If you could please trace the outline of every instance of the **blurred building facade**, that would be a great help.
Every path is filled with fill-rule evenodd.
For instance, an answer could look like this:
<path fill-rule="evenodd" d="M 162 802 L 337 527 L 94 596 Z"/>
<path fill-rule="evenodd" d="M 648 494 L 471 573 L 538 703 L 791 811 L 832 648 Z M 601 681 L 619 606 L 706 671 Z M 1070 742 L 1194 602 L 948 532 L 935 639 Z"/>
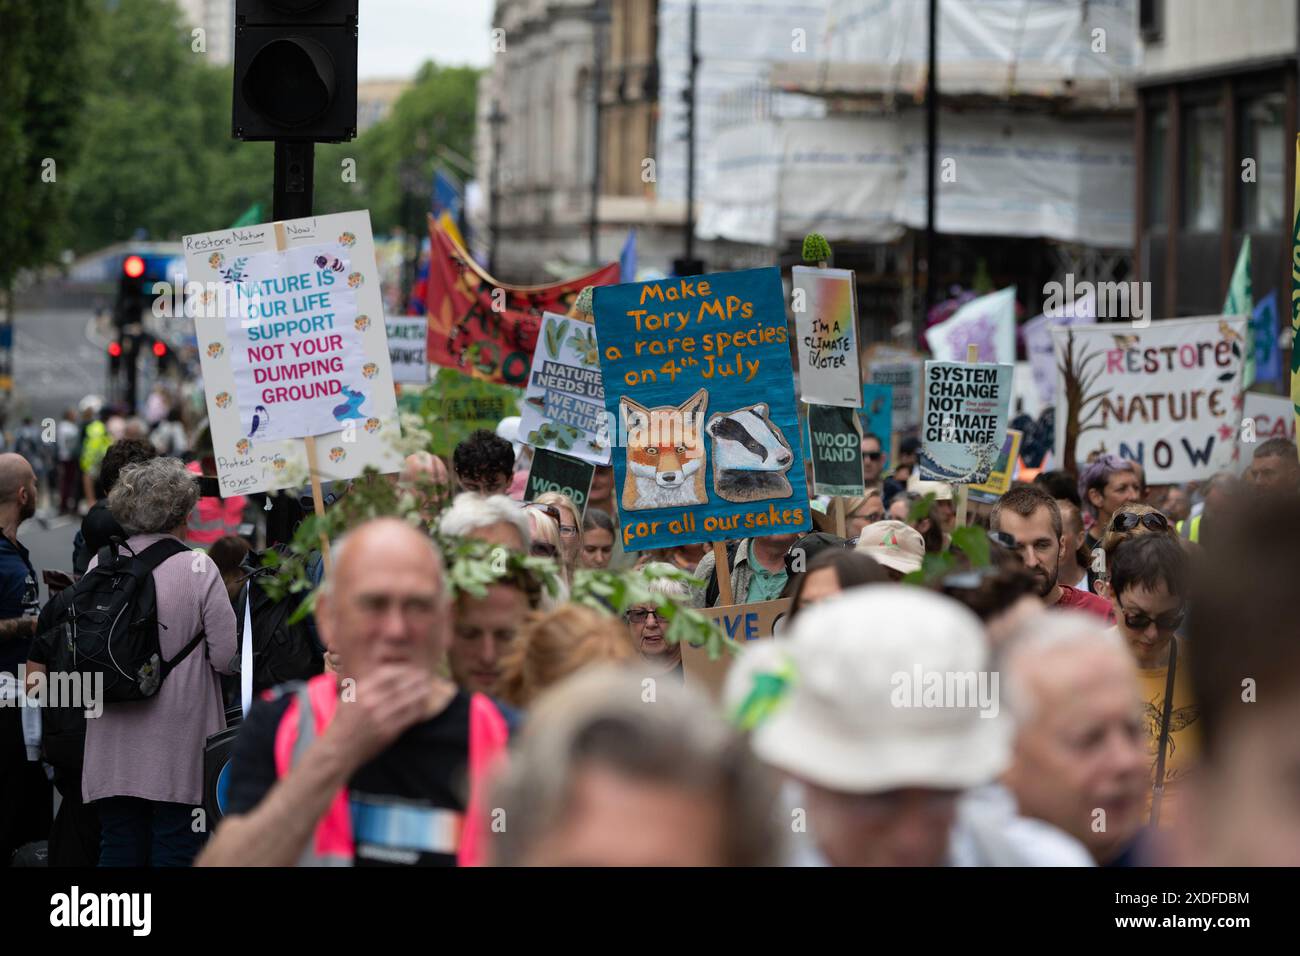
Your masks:
<path fill-rule="evenodd" d="M 1247 235 L 1251 240 L 1253 293 L 1257 301 L 1276 288 L 1285 302 L 1290 281 L 1291 226 L 1297 106 L 1297 6 L 1272 0 L 1142 0 L 1140 14 L 1143 45 L 1135 137 L 1138 166 L 1135 232 L 1136 271 L 1151 283 L 1156 316 L 1185 316 L 1217 313 L 1221 309 L 1241 243 Z"/>
<path fill-rule="evenodd" d="M 206 54 L 213 65 L 226 65 L 233 61 L 234 25 L 234 0 L 176 0 L 183 20 L 190 28 L 202 28 L 205 32 Z"/>
<path fill-rule="evenodd" d="M 357 89 L 357 131 L 359 135 L 386 118 L 397 100 L 411 86 L 411 79 L 368 79 L 359 81 Z"/>

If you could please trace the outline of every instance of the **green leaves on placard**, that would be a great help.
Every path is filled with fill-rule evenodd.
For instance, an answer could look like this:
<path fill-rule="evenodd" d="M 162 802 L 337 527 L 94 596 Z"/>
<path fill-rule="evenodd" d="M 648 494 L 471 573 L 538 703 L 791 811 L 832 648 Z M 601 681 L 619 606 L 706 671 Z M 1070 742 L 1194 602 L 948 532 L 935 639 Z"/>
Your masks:
<path fill-rule="evenodd" d="M 809 233 L 804 239 L 802 249 L 802 258 L 805 263 L 811 265 L 816 265 L 821 262 L 828 262 L 831 258 L 831 248 L 824 236 L 818 233 Z"/>

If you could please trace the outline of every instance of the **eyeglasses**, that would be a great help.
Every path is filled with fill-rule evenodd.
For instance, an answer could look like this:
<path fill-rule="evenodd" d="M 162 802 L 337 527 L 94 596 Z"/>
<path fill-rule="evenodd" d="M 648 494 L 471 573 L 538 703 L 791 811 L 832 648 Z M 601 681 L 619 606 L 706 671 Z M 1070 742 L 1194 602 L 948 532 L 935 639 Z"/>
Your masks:
<path fill-rule="evenodd" d="M 561 536 L 568 538 L 576 537 L 578 533 L 578 528 L 573 525 L 561 525 L 559 529 Z"/>
<path fill-rule="evenodd" d="M 530 549 L 530 554 L 535 557 L 557 558 L 558 554 L 558 550 L 555 545 L 545 542 L 533 542 Z"/>
<path fill-rule="evenodd" d="M 863 457 L 875 462 L 881 460 L 883 457 L 883 452 L 879 451 L 864 451 L 862 453 Z"/>
<path fill-rule="evenodd" d="M 636 608 L 626 612 L 625 617 L 630 623 L 638 625 L 643 624 L 651 614 L 661 622 L 665 621 L 655 609 L 644 609 Z"/>
<path fill-rule="evenodd" d="M 1186 608 L 1182 607 L 1153 617 L 1145 612 L 1139 611 L 1130 611 L 1121 605 L 1120 609 L 1124 614 L 1126 626 L 1132 631 L 1144 631 L 1154 622 L 1158 631 L 1162 633 L 1171 633 L 1177 630 L 1182 624 L 1186 615 Z"/>
<path fill-rule="evenodd" d="M 1166 532 L 1169 527 L 1167 518 L 1163 514 L 1156 512 L 1141 514 L 1130 512 L 1121 512 L 1113 515 L 1109 530 L 1120 532 L 1130 532 L 1140 524 L 1153 532 Z"/>

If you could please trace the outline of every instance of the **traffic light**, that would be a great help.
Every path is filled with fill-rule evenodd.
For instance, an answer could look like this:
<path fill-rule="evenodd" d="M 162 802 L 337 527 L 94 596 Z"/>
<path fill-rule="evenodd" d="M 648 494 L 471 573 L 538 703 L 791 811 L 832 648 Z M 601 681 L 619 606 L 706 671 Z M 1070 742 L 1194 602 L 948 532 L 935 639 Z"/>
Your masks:
<path fill-rule="evenodd" d="M 123 351 L 121 343 L 117 341 L 109 342 L 107 349 L 109 360 L 109 371 L 112 376 L 116 376 L 120 370 Z"/>
<path fill-rule="evenodd" d="M 142 312 L 149 306 L 147 269 L 145 260 L 141 256 L 133 254 L 123 258 L 118 291 L 114 309 L 114 324 L 120 330 L 126 326 L 140 321 Z"/>
<path fill-rule="evenodd" d="M 236 17 L 232 133 L 236 139 L 320 142 L 342 142 L 355 138 L 357 111 L 357 72 L 358 0 L 236 0 Z"/>

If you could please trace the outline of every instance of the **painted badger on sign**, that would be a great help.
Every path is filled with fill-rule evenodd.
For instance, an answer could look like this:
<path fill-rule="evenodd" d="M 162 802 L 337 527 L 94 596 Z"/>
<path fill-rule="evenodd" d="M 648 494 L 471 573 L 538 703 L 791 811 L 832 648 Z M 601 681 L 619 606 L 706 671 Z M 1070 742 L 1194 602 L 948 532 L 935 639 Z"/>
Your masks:
<path fill-rule="evenodd" d="M 779 429 L 770 419 L 768 405 L 761 403 L 729 412 L 715 414 L 709 419 L 705 429 L 714 441 L 712 450 L 714 487 L 718 497 L 735 502 L 747 502 L 792 496 L 793 490 L 786 476 L 794 460 L 791 448 Z"/>

